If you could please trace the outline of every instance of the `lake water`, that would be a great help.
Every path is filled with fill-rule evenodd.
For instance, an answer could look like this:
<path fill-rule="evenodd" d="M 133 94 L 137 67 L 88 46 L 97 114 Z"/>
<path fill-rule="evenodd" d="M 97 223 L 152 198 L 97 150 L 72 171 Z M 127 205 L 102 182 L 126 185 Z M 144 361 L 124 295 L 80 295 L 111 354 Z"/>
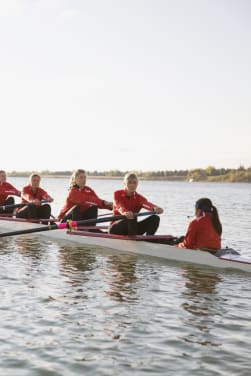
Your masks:
<path fill-rule="evenodd" d="M 0 276 L 1 312 L 0 375 L 36 376 L 107 375 L 196 375 L 200 376 L 219 375 L 250 376 L 251 370 L 251 273 L 233 272 L 163 261 L 146 257 L 115 253 L 108 250 L 94 251 L 80 246 L 58 243 L 31 235 L 0 238 Z M 182 183 L 149 181 L 141 181 L 138 190 L 152 201 L 164 208 L 158 234 L 183 235 L 194 210 L 194 203 L 199 197 L 209 196 L 218 208 L 223 227 L 223 244 L 233 247 L 245 255 L 251 256 L 251 184 Z M 68 179 L 43 179 L 41 185 L 56 199 L 52 206 L 53 215 L 57 215 L 63 203 L 68 188 Z M 118 180 L 90 180 L 86 182 L 104 199 L 111 200 L 113 190 L 122 188 L 122 182 Z M 20 189 L 28 180 L 21 178 L 11 178 L 10 182 Z"/>

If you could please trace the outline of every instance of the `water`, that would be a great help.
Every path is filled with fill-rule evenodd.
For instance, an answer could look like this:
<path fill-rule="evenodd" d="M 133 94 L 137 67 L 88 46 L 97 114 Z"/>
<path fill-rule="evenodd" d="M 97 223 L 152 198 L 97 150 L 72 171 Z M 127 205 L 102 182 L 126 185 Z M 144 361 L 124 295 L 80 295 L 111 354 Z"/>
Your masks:
<path fill-rule="evenodd" d="M 61 375 L 206 375 L 232 375 L 249 376 L 251 365 L 251 345 L 250 303 L 251 277 L 248 273 L 223 271 L 205 267 L 184 265 L 167 261 L 116 253 L 108 250 L 98 251 L 78 246 L 54 242 L 34 236 L 0 238 L 0 310 L 1 316 L 0 375 Z M 218 208 L 223 225 L 223 244 L 236 248 L 243 254 L 251 256 L 250 226 L 251 222 L 251 186 L 247 184 L 179 183 L 141 181 L 139 188 L 140 192 L 165 209 L 158 233 L 183 234 L 189 221 L 187 215 L 193 215 L 193 206 L 198 197 L 209 196 Z M 68 179 L 42 179 L 42 186 L 56 199 L 52 206 L 53 214 L 57 215 L 62 205 L 68 185 Z M 110 200 L 112 191 L 123 185 L 118 180 L 87 180 L 102 198 Z M 11 181 L 19 189 L 28 180 L 14 177 Z"/>

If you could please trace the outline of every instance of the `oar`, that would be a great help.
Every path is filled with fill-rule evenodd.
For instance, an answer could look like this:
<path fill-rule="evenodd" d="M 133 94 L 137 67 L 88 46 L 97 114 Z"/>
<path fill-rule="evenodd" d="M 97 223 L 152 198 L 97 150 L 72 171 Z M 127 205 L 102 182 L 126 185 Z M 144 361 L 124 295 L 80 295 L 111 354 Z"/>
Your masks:
<path fill-rule="evenodd" d="M 23 203 L 18 203 L 20 204 L 5 205 L 0 206 L 0 209 L 4 211 L 9 209 L 13 209 L 22 207 L 27 205 L 28 203 L 25 204 Z M 29 203 L 29 204 L 33 204 L 31 203 Z"/>
<path fill-rule="evenodd" d="M 26 206 L 29 206 L 36 205 L 32 202 L 26 202 L 28 203 L 23 203 L 8 205 L 4 205 L 0 206 L 0 210 L 6 211 L 5 210 L 18 208 Z M 43 200 L 41 200 L 41 203 L 46 203 L 49 201 Z"/>
<path fill-rule="evenodd" d="M 126 219 L 126 215 L 117 215 L 115 216 L 110 216 L 101 218 L 97 218 L 85 220 L 75 221 L 70 221 L 63 223 L 47 225 L 42 227 L 28 229 L 9 232 L 0 234 L 0 237 L 4 237 L 24 234 L 33 233 L 51 230 L 62 229 L 69 229 L 83 225 L 113 221 L 124 219 Z M 155 211 L 149 211 L 145 212 L 139 213 L 134 213 L 134 217 L 145 216 L 149 215 L 156 214 Z"/>

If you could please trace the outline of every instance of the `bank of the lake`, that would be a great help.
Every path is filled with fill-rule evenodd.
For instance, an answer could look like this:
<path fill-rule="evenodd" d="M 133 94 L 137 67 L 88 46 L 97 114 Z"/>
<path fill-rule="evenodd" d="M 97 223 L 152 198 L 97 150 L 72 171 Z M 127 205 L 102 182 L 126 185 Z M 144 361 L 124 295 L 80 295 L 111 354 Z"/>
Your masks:
<path fill-rule="evenodd" d="M 211 166 L 204 169 L 199 168 L 190 170 L 178 170 L 170 171 L 166 170 L 152 171 L 133 171 L 138 174 L 139 179 L 144 180 L 174 181 L 205 182 L 240 182 L 251 183 L 251 167 L 246 169 L 241 166 L 237 169 L 229 169 L 223 168 L 217 169 Z M 128 171 L 112 170 L 107 171 L 86 171 L 89 178 L 96 179 L 122 179 Z M 62 178 L 70 178 L 72 171 L 54 171 L 44 170 L 39 172 L 43 177 Z M 32 173 L 29 171 L 20 171 L 22 172 L 13 171 L 8 173 L 8 175 L 14 177 L 27 177 Z"/>

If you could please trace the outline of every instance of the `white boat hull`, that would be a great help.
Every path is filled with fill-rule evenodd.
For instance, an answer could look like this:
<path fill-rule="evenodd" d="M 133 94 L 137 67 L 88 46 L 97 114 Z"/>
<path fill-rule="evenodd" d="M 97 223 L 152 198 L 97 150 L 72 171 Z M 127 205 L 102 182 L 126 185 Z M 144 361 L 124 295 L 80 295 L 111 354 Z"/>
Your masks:
<path fill-rule="evenodd" d="M 186 263 L 190 263 L 225 269 L 232 269 L 241 270 L 247 272 L 251 272 L 251 259 L 240 256 L 232 255 L 226 255 L 219 258 L 207 252 L 198 250 L 183 249 L 173 246 L 145 241 L 126 240 L 107 238 L 97 236 L 69 235 L 66 230 L 57 229 L 59 230 L 54 230 L 34 233 L 35 235 L 57 240 L 72 242 L 97 249 L 110 249 L 116 251 L 134 254 L 154 257 Z M 0 223 L 1 232 L 6 231 L 12 231 L 23 230 L 31 228 L 41 227 L 41 224 L 37 224 L 26 222 L 1 220 Z M 26 235 L 17 235 L 20 236 L 31 236 L 30 234 Z"/>

